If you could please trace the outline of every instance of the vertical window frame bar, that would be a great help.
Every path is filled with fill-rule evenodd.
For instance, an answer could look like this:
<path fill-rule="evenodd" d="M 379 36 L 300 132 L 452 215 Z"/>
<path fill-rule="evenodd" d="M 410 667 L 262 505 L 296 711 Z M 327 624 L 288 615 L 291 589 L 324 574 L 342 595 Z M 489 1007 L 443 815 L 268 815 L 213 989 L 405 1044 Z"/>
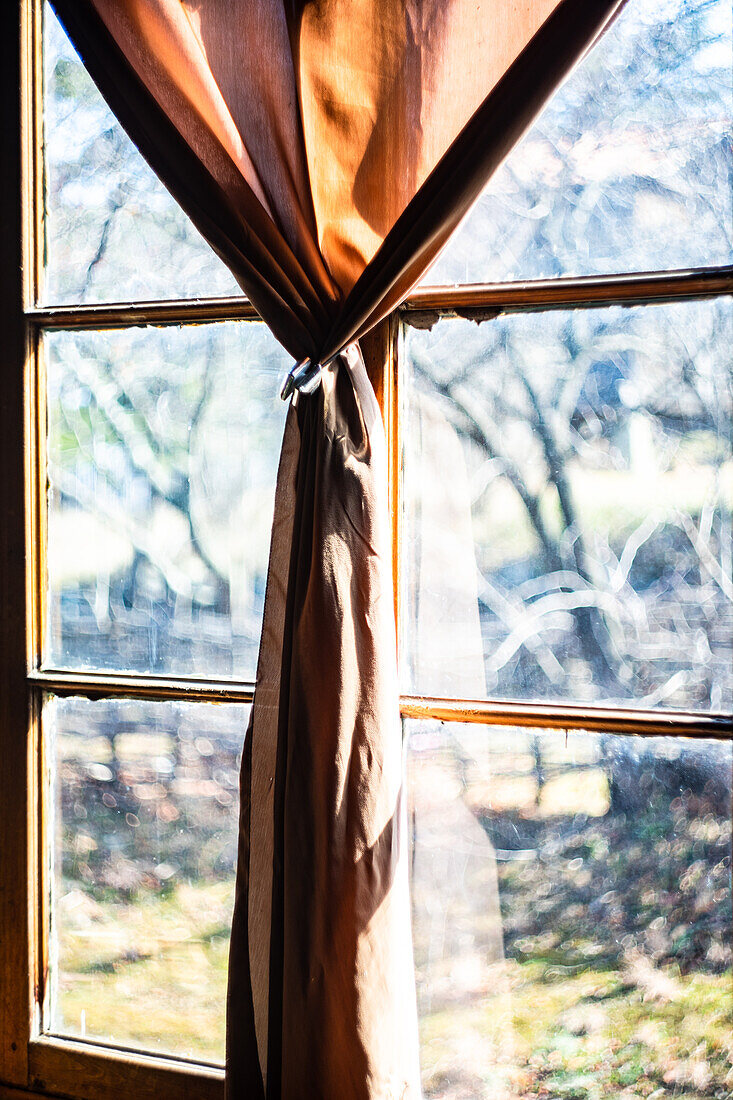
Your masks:
<path fill-rule="evenodd" d="M 33 556 L 29 501 L 33 459 L 29 443 L 34 404 L 32 397 L 32 350 L 23 312 L 35 293 L 35 216 L 34 187 L 37 146 L 33 93 L 36 78 L 37 4 L 28 0 L 12 0 L 0 6 L 0 137 L 3 171 L 0 175 L 0 318 L 3 335 L 3 379 L 0 397 L 0 515 L 0 603 L 4 615 L 0 648 L 0 848 L 4 889 L 0 893 L 0 974 L 0 1079 L 22 1089 L 28 1082 L 28 1044 L 38 1028 L 38 807 L 37 802 L 38 732 L 37 711 L 24 684 L 28 641 L 35 605 L 25 561 Z"/>

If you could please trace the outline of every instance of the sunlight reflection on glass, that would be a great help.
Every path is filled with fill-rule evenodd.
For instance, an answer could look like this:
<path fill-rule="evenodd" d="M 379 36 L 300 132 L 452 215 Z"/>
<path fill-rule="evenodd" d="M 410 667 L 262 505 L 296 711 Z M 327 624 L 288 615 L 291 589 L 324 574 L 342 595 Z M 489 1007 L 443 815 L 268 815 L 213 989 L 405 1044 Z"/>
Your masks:
<path fill-rule="evenodd" d="M 512 315 L 481 323 L 445 317 L 427 331 L 405 326 L 401 377 L 404 397 L 403 682 L 407 691 L 418 694 L 621 703 L 628 706 L 727 710 L 733 700 L 733 611 L 731 507 L 733 503 L 732 373 L 733 310 L 729 299 L 638 308 L 613 308 Z"/>
<path fill-rule="evenodd" d="M 515 1100 L 535 1094 L 559 1097 L 648 1096 L 660 1087 L 677 1095 L 724 1095 L 730 1084 L 729 1042 L 733 1011 L 731 979 L 731 746 L 723 743 L 556 732 L 408 720 L 408 786 L 411 821 L 413 922 L 425 1100 Z"/>
<path fill-rule="evenodd" d="M 200 235 L 140 155 L 103 100 L 67 38 L 49 3 L 44 4 L 44 138 L 46 195 L 45 208 L 46 264 L 43 300 L 48 303 L 123 301 L 203 297 L 243 293 L 226 267 Z"/>
<path fill-rule="evenodd" d="M 728 264 L 733 261 L 733 201 L 731 143 L 733 119 L 733 8 L 728 0 L 629 0 L 621 15 L 556 93 L 539 119 L 488 184 L 482 197 L 422 282 L 441 284 L 544 278 Z"/>
<path fill-rule="evenodd" d="M 45 666 L 88 668 L 253 679 L 259 642 L 278 455 L 286 409 L 278 396 L 279 380 L 290 361 L 264 325 L 258 322 L 231 322 L 207 325 L 84 332 L 49 331 L 45 337 L 49 406 L 48 625 Z"/>

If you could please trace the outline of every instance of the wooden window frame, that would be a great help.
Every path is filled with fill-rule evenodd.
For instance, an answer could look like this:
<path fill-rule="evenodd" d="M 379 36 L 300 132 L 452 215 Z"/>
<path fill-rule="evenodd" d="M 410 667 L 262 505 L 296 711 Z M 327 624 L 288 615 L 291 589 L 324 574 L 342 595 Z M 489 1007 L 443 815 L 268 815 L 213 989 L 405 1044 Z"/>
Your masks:
<path fill-rule="evenodd" d="M 48 978 L 47 917 L 47 768 L 39 717 L 44 694 L 250 703 L 254 684 L 188 678 L 40 670 L 43 606 L 45 495 L 44 443 L 45 405 L 40 339 L 44 330 L 120 328 L 143 324 L 166 325 L 255 318 L 254 308 L 243 298 L 52 307 L 36 306 L 41 265 L 42 145 L 40 110 L 40 0 L 6 0 L 0 7 L 0 309 L 2 339 L 0 401 L 0 850 L 0 1100 L 45 1095 L 87 1100 L 114 1100 L 131 1095 L 138 1100 L 224 1100 L 223 1068 L 42 1033 L 42 1018 Z M 363 341 L 367 366 L 383 412 L 390 451 L 390 495 L 395 576 L 395 609 L 399 619 L 399 502 L 400 440 L 398 410 L 400 317 L 412 314 L 480 317 L 498 313 L 689 300 L 733 294 L 733 267 L 447 288 L 420 287 L 406 303 Z M 694 737 L 733 739 L 733 719 L 728 714 L 668 713 L 624 709 L 402 696 L 403 717 L 503 725 Z"/>

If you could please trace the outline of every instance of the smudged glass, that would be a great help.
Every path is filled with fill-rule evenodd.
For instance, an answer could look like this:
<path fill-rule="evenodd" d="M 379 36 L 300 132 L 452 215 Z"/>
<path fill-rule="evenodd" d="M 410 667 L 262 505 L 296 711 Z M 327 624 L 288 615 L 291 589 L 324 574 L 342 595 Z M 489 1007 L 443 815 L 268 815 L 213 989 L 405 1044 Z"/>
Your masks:
<path fill-rule="evenodd" d="M 286 409 L 278 397 L 279 379 L 291 363 L 262 322 L 229 322 L 194 326 L 149 327 L 91 332 L 48 331 L 44 337 L 48 394 L 48 485 L 47 620 L 44 667 L 114 670 L 254 680 L 261 623 L 278 457 Z"/>
<path fill-rule="evenodd" d="M 224 1058 L 226 980 L 237 849 L 238 764 L 249 714 L 248 705 L 115 700 L 47 699 L 42 719 L 52 761 L 54 801 L 51 940 L 52 986 L 50 1029 L 54 1034 L 97 1040 L 126 1047 L 222 1063 Z"/>
<path fill-rule="evenodd" d="M 48 2 L 44 4 L 44 44 L 45 268 L 41 299 L 47 304 L 112 302 L 207 297 L 242 293 L 228 269 L 207 244 L 146 163 L 107 106 L 78 57 Z"/>
<path fill-rule="evenodd" d="M 423 281 L 428 284 L 469 283 L 689 268 L 733 262 L 733 201 L 731 141 L 733 113 L 733 10 L 728 0 L 629 0 L 617 19 L 554 95 L 541 115 L 490 181 L 480 199 Z"/>
<path fill-rule="evenodd" d="M 516 314 L 481 323 L 444 317 L 429 330 L 405 326 L 401 372 L 403 395 L 402 683 L 407 693 L 713 711 L 728 711 L 733 703 L 733 611 L 731 513 L 733 498 L 732 392 L 733 309 L 729 298 L 669 305 Z"/>
<path fill-rule="evenodd" d="M 408 793 L 411 817 L 413 924 L 420 1027 L 422 1080 L 425 1099 L 520 1100 L 526 1096 L 583 1097 L 726 1094 L 730 1084 L 729 1042 L 733 1010 L 731 979 L 731 745 L 718 742 L 571 733 L 409 720 L 406 724 Z"/>

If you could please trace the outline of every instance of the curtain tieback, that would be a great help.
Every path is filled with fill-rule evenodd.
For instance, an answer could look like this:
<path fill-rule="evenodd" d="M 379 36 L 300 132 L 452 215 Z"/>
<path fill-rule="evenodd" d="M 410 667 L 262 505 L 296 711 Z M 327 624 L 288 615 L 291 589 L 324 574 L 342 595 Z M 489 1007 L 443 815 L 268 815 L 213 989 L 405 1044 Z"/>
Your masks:
<path fill-rule="evenodd" d="M 316 391 L 320 383 L 321 378 L 322 364 L 310 358 L 306 358 L 294 364 L 286 376 L 282 386 L 280 396 L 285 402 L 296 391 L 307 395 Z"/>

